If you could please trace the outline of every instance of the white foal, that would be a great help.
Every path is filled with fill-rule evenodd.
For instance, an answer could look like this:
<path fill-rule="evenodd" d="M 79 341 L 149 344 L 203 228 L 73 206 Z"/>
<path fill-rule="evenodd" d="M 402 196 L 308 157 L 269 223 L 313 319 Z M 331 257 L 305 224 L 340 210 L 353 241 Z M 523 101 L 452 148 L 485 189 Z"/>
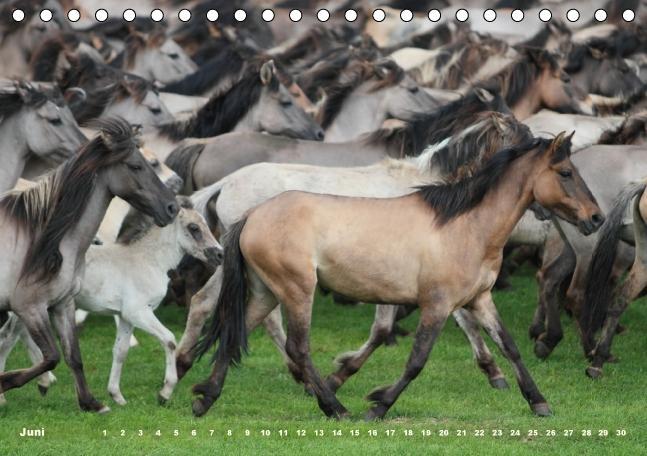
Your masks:
<path fill-rule="evenodd" d="M 182 197 L 180 212 L 175 221 L 167 227 L 161 228 L 154 226 L 139 239 L 128 245 L 116 244 L 90 247 L 86 256 L 86 269 L 81 291 L 75 298 L 76 306 L 89 312 L 118 317 L 117 335 L 113 349 L 113 359 L 107 391 L 119 405 L 127 404 L 120 390 L 120 379 L 123 365 L 129 349 L 129 341 L 135 327 L 155 336 L 164 348 L 166 365 L 164 384 L 158 396 L 161 403 L 169 399 L 177 382 L 177 375 L 175 357 L 176 339 L 173 333 L 158 320 L 154 312 L 166 294 L 168 281 L 167 271 L 177 267 L 184 255 L 189 255 L 215 266 L 219 265 L 222 259 L 222 248 L 212 234 L 202 216 L 193 209 L 189 200 Z M 18 320 L 15 324 L 5 326 L 4 337 L 0 337 L 0 363 L 4 360 L 19 337 L 22 337 L 22 323 Z"/>

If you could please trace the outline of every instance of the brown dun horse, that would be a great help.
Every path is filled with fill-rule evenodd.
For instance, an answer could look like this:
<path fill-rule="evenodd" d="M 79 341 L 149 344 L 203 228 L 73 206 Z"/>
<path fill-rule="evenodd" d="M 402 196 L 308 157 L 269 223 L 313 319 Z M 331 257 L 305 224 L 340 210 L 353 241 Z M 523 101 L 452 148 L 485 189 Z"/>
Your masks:
<path fill-rule="evenodd" d="M 193 413 L 198 416 L 205 414 L 221 392 L 229 364 L 239 362 L 247 344 L 247 333 L 256 327 L 281 302 L 287 315 L 288 335 L 285 350 L 312 389 L 323 412 L 329 417 L 343 417 L 349 414 L 315 368 L 310 357 L 309 338 L 313 300 L 317 284 L 357 301 L 418 306 L 421 313 L 412 351 L 402 377 L 393 385 L 375 390 L 367 398 L 374 403 L 366 419 L 382 418 L 408 385 L 424 367 L 435 340 L 452 311 L 462 308 L 468 310 L 488 333 L 513 366 L 521 392 L 535 414 L 545 416 L 552 412 L 522 361 L 518 349 L 502 322 L 494 305 L 491 292 L 501 264 L 503 249 L 511 232 L 528 207 L 535 201 L 588 234 L 599 228 L 604 219 L 594 198 L 570 160 L 570 139 L 563 132 L 554 139 L 534 139 L 498 152 L 472 177 L 450 184 L 426 185 L 408 196 L 386 199 L 340 197 L 302 192 L 286 192 L 260 205 L 232 227 L 226 240 L 223 285 L 213 318 L 197 349 L 202 355 L 219 340 L 219 346 L 214 356 L 215 366 L 208 381 L 194 386 L 194 393 L 202 395 L 193 402 Z"/>

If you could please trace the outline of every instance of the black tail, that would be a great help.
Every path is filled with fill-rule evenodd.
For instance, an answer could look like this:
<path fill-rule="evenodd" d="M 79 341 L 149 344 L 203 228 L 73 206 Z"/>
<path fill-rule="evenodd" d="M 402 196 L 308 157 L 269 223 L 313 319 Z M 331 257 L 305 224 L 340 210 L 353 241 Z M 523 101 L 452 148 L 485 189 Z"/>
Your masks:
<path fill-rule="evenodd" d="M 642 194 L 646 187 L 646 183 L 632 183 L 624 188 L 617 197 L 612 209 L 608 215 L 599 235 L 587 276 L 584 307 L 580 316 L 580 325 L 584 334 L 591 336 L 602 327 L 606 316 L 608 307 L 613 297 L 614 288 L 610 278 L 616 256 L 626 208 L 635 197 Z"/>
<path fill-rule="evenodd" d="M 242 351 L 247 352 L 247 335 L 245 321 L 245 315 L 247 296 L 247 284 L 244 260 L 239 244 L 240 236 L 247 219 L 242 219 L 233 225 L 226 235 L 224 243 L 224 257 L 222 285 L 216 308 L 209 324 L 195 348 L 198 357 L 202 357 L 216 342 L 220 341 L 218 348 L 212 360 L 214 362 L 218 359 L 229 359 L 233 365 L 240 363 Z"/>
<path fill-rule="evenodd" d="M 205 144 L 201 143 L 199 144 L 181 145 L 174 149 L 166 159 L 165 164 L 175 172 L 184 182 L 184 187 L 180 194 L 189 194 L 196 190 L 192 179 L 193 169 L 195 162 L 205 148 Z"/>

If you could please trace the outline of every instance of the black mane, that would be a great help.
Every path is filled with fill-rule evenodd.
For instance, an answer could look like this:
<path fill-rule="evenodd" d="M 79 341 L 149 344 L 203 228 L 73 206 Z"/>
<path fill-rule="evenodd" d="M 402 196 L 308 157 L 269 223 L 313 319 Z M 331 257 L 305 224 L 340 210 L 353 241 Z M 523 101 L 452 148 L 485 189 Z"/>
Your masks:
<path fill-rule="evenodd" d="M 31 239 L 21 272 L 21 280 L 28 278 L 46 283 L 52 280 L 60 270 L 63 260 L 59 247 L 60 243 L 67 232 L 76 226 L 89 202 L 99 169 L 121 160 L 128 156 L 137 145 L 137 140 L 130 125 L 122 119 L 111 119 L 97 124 L 103 133 L 82 147 L 77 155 L 63 164 L 51 174 L 40 181 L 35 187 L 22 191 L 9 193 L 0 200 L 0 209 L 16 221 L 20 227 L 26 231 Z M 109 145 L 103 139 L 108 137 Z"/>
<path fill-rule="evenodd" d="M 249 111 L 258 101 L 264 87 L 259 76 L 260 63 L 247 66 L 245 73 L 237 83 L 226 92 L 214 95 L 199 111 L 186 121 L 179 121 L 160 126 L 159 132 L 174 140 L 179 140 L 188 137 L 207 137 L 219 135 L 233 130 L 235 126 Z M 279 83 L 276 77 L 271 79 L 270 90 L 278 90 Z"/>
<path fill-rule="evenodd" d="M 419 187 L 418 193 L 425 203 L 435 210 L 438 224 L 442 225 L 477 206 L 483 199 L 488 192 L 499 184 L 502 177 L 516 159 L 535 149 L 539 154 L 543 151 L 552 143 L 552 139 L 534 138 L 522 144 L 503 149 L 495 154 L 474 176 L 460 181 L 447 184 L 433 184 Z M 565 140 L 561 147 L 570 147 L 570 140 Z"/>

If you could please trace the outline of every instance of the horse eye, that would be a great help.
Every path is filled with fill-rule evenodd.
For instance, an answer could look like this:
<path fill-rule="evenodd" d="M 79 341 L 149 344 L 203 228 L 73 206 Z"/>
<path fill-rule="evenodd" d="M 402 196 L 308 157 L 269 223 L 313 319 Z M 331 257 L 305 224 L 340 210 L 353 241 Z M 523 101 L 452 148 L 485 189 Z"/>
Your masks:
<path fill-rule="evenodd" d="M 59 126 L 62 125 L 62 120 L 59 118 L 52 118 L 54 119 L 49 119 L 49 123 L 55 126 Z"/>
<path fill-rule="evenodd" d="M 286 107 L 290 107 L 292 105 L 292 101 L 288 99 L 284 100 L 281 100 L 280 102 L 281 106 Z"/>
<path fill-rule="evenodd" d="M 161 108 L 157 107 L 152 107 L 148 109 L 152 114 L 157 115 L 159 115 L 161 112 Z"/>
<path fill-rule="evenodd" d="M 133 171 L 138 171 L 142 170 L 142 167 L 140 165 L 134 164 L 127 164 L 128 168 Z"/>
<path fill-rule="evenodd" d="M 418 86 L 415 86 L 408 88 L 408 91 L 413 94 L 415 94 L 419 92 L 419 88 Z"/>
<path fill-rule="evenodd" d="M 198 225 L 194 223 L 192 223 L 188 225 L 188 227 L 189 231 L 193 233 L 199 233 L 200 231 L 200 229 Z"/>
<path fill-rule="evenodd" d="M 179 58 L 179 54 L 177 53 L 169 53 L 168 55 L 171 59 L 175 60 Z"/>
<path fill-rule="evenodd" d="M 567 169 L 563 170 L 561 170 L 559 171 L 559 175 L 564 178 L 568 178 L 572 177 L 572 171 Z"/>

